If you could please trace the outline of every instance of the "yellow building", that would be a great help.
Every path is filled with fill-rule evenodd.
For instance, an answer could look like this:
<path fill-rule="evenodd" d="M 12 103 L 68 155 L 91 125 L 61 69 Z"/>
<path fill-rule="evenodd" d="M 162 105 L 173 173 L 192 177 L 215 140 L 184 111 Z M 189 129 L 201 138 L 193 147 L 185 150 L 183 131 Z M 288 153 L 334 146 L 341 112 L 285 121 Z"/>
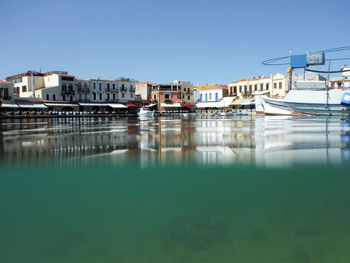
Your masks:
<path fill-rule="evenodd" d="M 236 96 L 241 99 L 244 98 L 248 98 L 253 97 L 253 93 L 256 92 L 267 91 L 268 95 L 272 97 L 284 97 L 289 90 L 289 76 L 284 75 L 279 73 L 269 77 L 265 77 L 247 78 L 236 81 L 229 84 L 229 96 Z"/>

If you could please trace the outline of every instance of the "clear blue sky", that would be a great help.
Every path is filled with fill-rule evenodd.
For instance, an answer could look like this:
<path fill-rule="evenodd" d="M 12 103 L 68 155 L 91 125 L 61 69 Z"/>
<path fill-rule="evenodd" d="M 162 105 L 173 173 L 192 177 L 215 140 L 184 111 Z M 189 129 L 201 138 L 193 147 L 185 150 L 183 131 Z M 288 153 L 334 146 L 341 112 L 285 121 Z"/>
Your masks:
<path fill-rule="evenodd" d="M 261 64 L 264 59 L 288 55 L 290 49 L 297 53 L 350 45 L 349 14 L 350 0 L 301 1 L 253 0 L 237 1 L 228 0 L 196 1 L 187 0 L 167 1 L 141 1 L 137 0 L 109 1 L 104 0 L 94 1 L 84 0 L 38 1 L 0 0 L 0 40 L 0 78 L 33 69 L 45 71 L 56 70 L 65 70 L 74 75 L 85 78 L 116 78 L 122 76 L 134 78 L 140 81 L 165 82 L 177 79 L 190 81 L 195 84 L 214 83 L 227 83 L 246 77 L 271 74 L 279 72 L 286 73 L 286 67 L 268 67 Z"/>

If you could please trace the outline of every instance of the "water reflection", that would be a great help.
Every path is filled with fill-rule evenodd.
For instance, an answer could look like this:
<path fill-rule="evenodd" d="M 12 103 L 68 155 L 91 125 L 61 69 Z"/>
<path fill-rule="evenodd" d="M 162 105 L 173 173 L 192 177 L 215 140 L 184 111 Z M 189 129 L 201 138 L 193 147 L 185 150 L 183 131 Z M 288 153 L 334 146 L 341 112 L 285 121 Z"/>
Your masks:
<path fill-rule="evenodd" d="M 264 166 L 285 165 L 308 162 L 332 163 L 350 162 L 350 123 L 349 119 L 311 117 L 296 118 L 288 117 L 264 117 L 242 116 L 233 118 L 183 119 L 169 118 L 147 119 L 113 119 L 103 118 L 77 119 L 58 119 L 45 121 L 23 120 L 3 122 L 1 126 L 0 148 L 1 160 L 5 163 L 21 162 L 26 163 L 36 163 L 44 160 L 59 163 L 79 164 L 83 162 L 100 161 L 107 161 L 113 163 L 121 163 L 134 161 L 144 166 L 160 163 L 181 163 L 228 164 L 232 163 Z"/>

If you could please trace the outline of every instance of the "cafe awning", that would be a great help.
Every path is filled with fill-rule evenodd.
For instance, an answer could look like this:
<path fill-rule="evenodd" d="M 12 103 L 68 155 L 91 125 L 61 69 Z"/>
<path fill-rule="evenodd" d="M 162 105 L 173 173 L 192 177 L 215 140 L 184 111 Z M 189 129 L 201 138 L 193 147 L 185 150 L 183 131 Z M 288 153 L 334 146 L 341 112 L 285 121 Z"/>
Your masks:
<path fill-rule="evenodd" d="M 109 106 L 108 104 L 100 103 L 79 103 L 80 106 L 95 107 L 104 107 Z"/>
<path fill-rule="evenodd" d="M 20 107 L 15 103 L 9 102 L 7 103 L 3 103 L 1 104 L 1 108 L 11 108 L 15 109 L 16 107 L 16 109 Z"/>
<path fill-rule="evenodd" d="M 113 108 L 127 108 L 125 105 L 121 104 L 109 104 L 107 105 Z"/>
<path fill-rule="evenodd" d="M 239 99 L 234 101 L 229 105 L 253 105 L 254 103 L 254 99 Z"/>
<path fill-rule="evenodd" d="M 131 108 L 140 108 L 141 106 L 133 104 L 129 104 L 127 105 L 126 106 L 126 107 Z"/>
<path fill-rule="evenodd" d="M 47 109 L 47 105 L 46 107 L 43 103 L 18 103 L 18 106 L 22 109 Z"/>
<path fill-rule="evenodd" d="M 79 105 L 77 104 L 59 103 L 43 103 L 48 107 L 79 107 Z"/>
<path fill-rule="evenodd" d="M 166 108 L 176 108 L 181 107 L 181 104 L 179 103 L 172 103 L 174 104 L 166 103 L 161 103 L 160 106 Z"/>
<path fill-rule="evenodd" d="M 234 101 L 235 97 L 224 97 L 221 101 L 215 102 L 200 102 L 196 104 L 197 108 L 222 108 L 229 107 L 230 104 Z"/>

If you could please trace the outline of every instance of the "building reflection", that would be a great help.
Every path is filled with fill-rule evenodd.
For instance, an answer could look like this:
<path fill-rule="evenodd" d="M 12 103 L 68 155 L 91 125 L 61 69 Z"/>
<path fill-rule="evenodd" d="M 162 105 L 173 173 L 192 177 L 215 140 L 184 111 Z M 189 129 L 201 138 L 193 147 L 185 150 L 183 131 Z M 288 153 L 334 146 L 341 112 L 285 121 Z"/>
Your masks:
<path fill-rule="evenodd" d="M 105 161 L 113 163 L 124 163 L 132 161 L 144 166 L 154 165 L 160 163 L 240 164 L 265 166 L 284 165 L 307 162 L 336 163 L 344 161 L 350 161 L 350 135 L 349 121 L 345 120 L 325 118 L 307 118 L 271 117 L 257 118 L 250 116 L 244 116 L 231 119 L 212 118 L 208 119 L 181 119 L 169 118 L 147 119 L 106 119 L 102 118 L 76 119 L 60 119 L 44 121 L 10 121 L 1 124 L 0 146 L 1 160 L 6 163 L 22 162 L 27 163 L 37 163 L 43 161 L 49 161 L 57 163 L 81 164 L 85 162 L 98 161 Z"/>

